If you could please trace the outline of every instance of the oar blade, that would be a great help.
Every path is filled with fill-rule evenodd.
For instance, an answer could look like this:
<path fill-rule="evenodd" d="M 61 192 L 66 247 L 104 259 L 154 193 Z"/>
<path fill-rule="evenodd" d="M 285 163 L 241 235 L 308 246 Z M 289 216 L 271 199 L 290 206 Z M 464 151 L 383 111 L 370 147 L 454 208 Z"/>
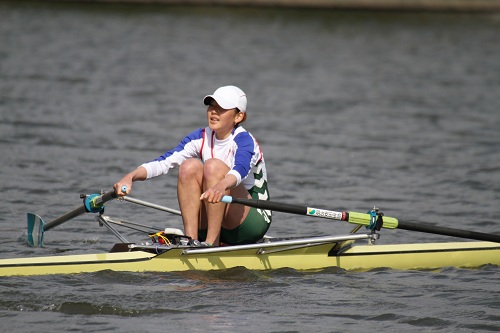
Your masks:
<path fill-rule="evenodd" d="M 27 226 L 28 224 L 27 238 L 28 244 L 33 247 L 43 247 L 43 242 L 44 230 L 45 224 L 41 217 L 35 214 L 31 213 L 27 213 Z"/>

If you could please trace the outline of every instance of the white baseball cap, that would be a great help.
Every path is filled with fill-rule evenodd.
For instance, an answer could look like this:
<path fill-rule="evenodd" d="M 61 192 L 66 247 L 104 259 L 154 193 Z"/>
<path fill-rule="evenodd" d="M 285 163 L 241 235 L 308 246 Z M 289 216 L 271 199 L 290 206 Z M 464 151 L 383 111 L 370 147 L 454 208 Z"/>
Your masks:
<path fill-rule="evenodd" d="M 217 89 L 212 95 L 208 95 L 204 97 L 204 104 L 209 106 L 211 98 L 217 102 L 219 106 L 226 110 L 229 109 L 238 108 L 242 112 L 246 112 L 247 102 L 246 94 L 239 88 L 235 86 L 224 86 Z"/>

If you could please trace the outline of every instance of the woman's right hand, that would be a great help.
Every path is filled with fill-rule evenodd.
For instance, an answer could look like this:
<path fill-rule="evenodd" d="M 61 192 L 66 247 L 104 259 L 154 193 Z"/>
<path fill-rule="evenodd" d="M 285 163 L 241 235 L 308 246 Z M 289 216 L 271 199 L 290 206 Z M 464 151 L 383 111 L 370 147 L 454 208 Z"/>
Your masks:
<path fill-rule="evenodd" d="M 132 185 L 133 181 L 137 181 L 137 180 L 141 181 L 147 179 L 147 170 L 141 166 L 136 169 L 125 176 L 113 186 L 115 192 L 117 196 L 121 197 L 126 195 L 130 193 L 132 189 Z"/>
<path fill-rule="evenodd" d="M 132 182 L 124 179 L 123 179 L 118 182 L 114 184 L 113 188 L 117 196 L 121 197 L 126 195 L 129 194 L 132 188 Z"/>

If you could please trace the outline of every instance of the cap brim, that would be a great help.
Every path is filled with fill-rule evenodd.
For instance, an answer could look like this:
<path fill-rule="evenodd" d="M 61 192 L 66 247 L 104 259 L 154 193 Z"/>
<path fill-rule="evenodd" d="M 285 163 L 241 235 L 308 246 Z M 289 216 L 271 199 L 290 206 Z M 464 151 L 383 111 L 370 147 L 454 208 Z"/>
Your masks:
<path fill-rule="evenodd" d="M 208 105 L 210 104 L 210 100 L 214 98 L 210 95 L 208 95 L 204 97 L 204 105 Z"/>
<path fill-rule="evenodd" d="M 204 97 L 204 103 L 205 105 L 209 105 L 211 99 L 215 100 L 220 107 L 226 110 L 237 108 L 237 106 L 223 98 L 224 97 L 213 95 L 208 95 Z"/>

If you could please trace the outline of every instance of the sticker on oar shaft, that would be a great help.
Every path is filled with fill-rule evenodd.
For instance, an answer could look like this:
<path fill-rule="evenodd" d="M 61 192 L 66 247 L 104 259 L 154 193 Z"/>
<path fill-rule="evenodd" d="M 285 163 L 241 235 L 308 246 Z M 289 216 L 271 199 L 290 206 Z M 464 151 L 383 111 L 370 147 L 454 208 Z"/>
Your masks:
<path fill-rule="evenodd" d="M 313 216 L 331 219 L 343 221 L 346 219 L 346 213 L 344 212 L 339 212 L 320 209 L 307 207 L 307 215 L 309 216 Z"/>

